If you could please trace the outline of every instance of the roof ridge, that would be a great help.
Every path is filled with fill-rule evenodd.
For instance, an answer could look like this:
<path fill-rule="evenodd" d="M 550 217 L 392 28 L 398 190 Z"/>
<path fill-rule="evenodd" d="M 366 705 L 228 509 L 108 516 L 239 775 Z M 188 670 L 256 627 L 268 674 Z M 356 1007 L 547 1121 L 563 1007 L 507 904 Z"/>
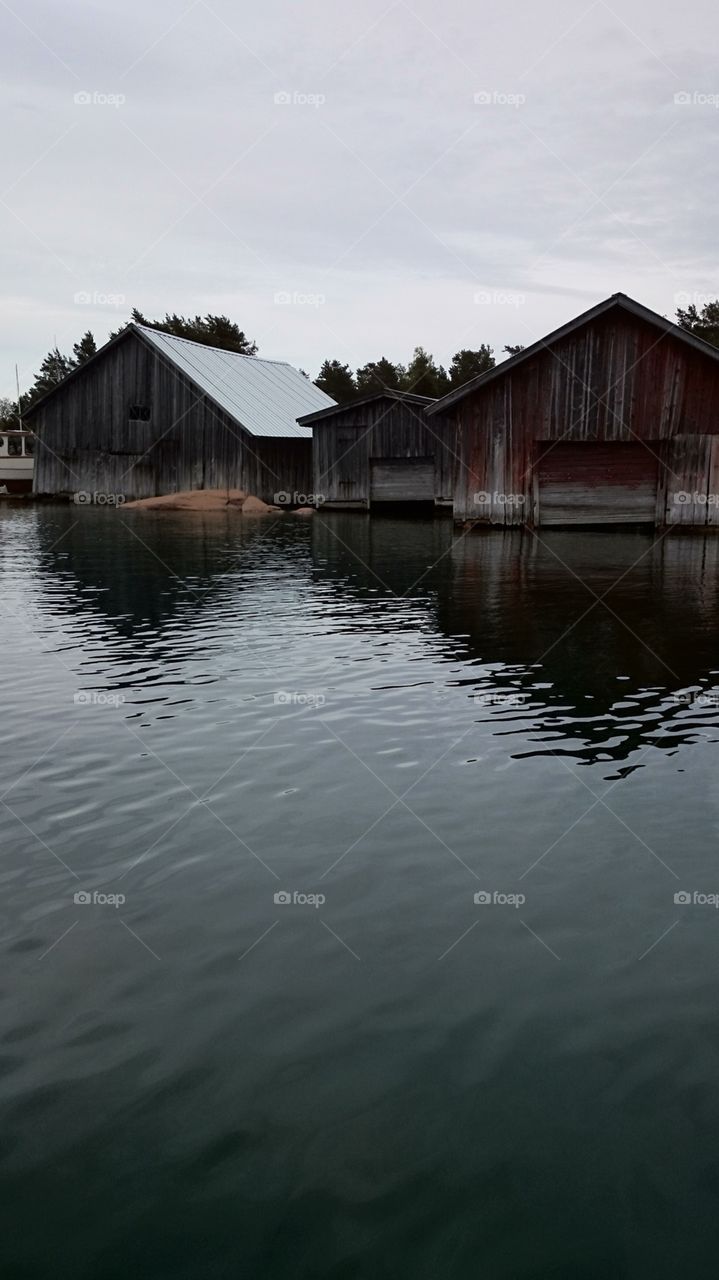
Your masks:
<path fill-rule="evenodd" d="M 187 344 L 224 354 L 268 364 L 275 364 L 290 367 L 290 362 L 270 358 L 251 355 L 247 353 L 237 352 L 224 348 L 217 347 L 208 343 L 201 342 L 179 335 L 169 333 L 165 330 L 142 324 L 132 321 L 133 326 L 142 332 L 150 334 L 159 334 L 174 341 L 187 343 Z"/>
<path fill-rule="evenodd" d="M 507 371 L 532 358 L 572 332 L 600 317 L 614 307 L 620 307 L 637 317 L 663 330 L 665 336 L 672 336 L 701 351 L 710 358 L 719 360 L 719 348 L 678 325 L 625 293 L 616 292 L 510 357 L 451 391 L 426 410 L 429 416 L 448 409 L 466 396 L 505 375 Z"/>
<path fill-rule="evenodd" d="M 354 409 L 358 409 L 376 400 L 387 398 L 400 402 L 409 401 L 424 408 L 428 408 L 436 402 L 436 397 L 429 397 L 403 389 L 383 388 L 346 401 L 334 403 L 320 410 L 313 410 L 305 414 L 298 416 L 297 421 L 301 426 L 310 425 L 312 420 L 327 417 Z"/>
<path fill-rule="evenodd" d="M 250 436 L 284 439 L 303 439 L 306 433 L 297 424 L 298 410 L 307 411 L 311 405 L 331 405 L 335 402 L 290 362 L 252 357 L 234 360 L 225 358 L 242 354 L 166 333 L 131 321 L 82 365 L 71 370 L 63 380 L 49 389 L 24 412 L 28 418 L 54 396 L 62 393 L 67 384 L 83 376 L 93 363 L 103 361 L 118 344 L 131 341 L 150 348 L 154 357 L 165 362 L 184 376 L 221 411 L 227 414 Z"/>

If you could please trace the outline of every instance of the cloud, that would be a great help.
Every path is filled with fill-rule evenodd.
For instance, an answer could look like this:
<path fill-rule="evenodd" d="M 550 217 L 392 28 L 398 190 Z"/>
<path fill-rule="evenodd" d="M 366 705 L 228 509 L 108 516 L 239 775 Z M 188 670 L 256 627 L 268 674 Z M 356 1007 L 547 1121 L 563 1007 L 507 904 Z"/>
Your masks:
<path fill-rule="evenodd" d="M 421 341 L 445 361 L 470 342 L 529 341 L 617 288 L 670 315 L 678 289 L 719 293 L 715 265 L 715 148 L 719 111 L 704 103 L 675 105 L 675 92 L 719 93 L 713 7 L 699 0 L 683 16 L 679 48 L 674 7 L 666 1 L 632 0 L 623 6 L 516 3 L 481 15 L 470 1 L 360 0 L 350 8 L 323 0 L 274 0 L 242 16 L 230 0 L 159 0 L 151 6 L 128 0 L 94 8 L 70 0 L 61 8 L 41 2 L 18 18 L 3 10 L 4 78 L 0 96 L 5 128 L 0 213 L 4 298 L 0 390 L 12 394 L 16 359 L 28 380 L 55 339 L 64 350 L 90 325 L 102 341 L 122 317 L 108 305 L 77 307 L 74 294 L 120 295 L 146 312 L 225 310 L 260 341 L 261 354 L 289 359 L 314 372 L 328 354 L 359 364 L 382 353 L 401 360 Z M 474 307 L 473 290 L 522 292 L 522 319 L 505 306 Z M 278 290 L 327 296 L 321 314 L 272 304 Z"/>

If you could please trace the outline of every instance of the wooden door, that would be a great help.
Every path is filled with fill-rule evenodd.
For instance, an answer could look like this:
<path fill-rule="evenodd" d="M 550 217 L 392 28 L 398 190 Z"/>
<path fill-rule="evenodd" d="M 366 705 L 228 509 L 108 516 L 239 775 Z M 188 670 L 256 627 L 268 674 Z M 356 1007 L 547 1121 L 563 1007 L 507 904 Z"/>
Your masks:
<path fill-rule="evenodd" d="M 401 502 L 409 502 L 413 501 L 432 502 L 434 498 L 434 459 L 430 457 L 404 458 L 370 458 L 370 501 Z"/>
<path fill-rule="evenodd" d="M 549 442 L 538 442 L 535 469 L 539 521 L 541 525 L 655 523 L 658 463 L 654 448 L 640 443 L 560 443 L 554 446 Z"/>

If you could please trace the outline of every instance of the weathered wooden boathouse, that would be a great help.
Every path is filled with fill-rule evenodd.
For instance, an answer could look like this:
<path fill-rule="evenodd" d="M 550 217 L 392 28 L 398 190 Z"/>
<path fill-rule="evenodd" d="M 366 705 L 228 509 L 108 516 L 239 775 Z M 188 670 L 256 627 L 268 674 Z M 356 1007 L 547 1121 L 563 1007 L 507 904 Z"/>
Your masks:
<path fill-rule="evenodd" d="M 32 406 L 24 416 L 37 434 L 34 491 L 39 494 L 106 493 L 138 498 L 189 489 L 236 488 L 273 502 L 277 493 L 308 495 L 312 478 L 312 441 L 297 423 L 298 415 L 334 406 L 333 400 L 289 364 L 214 348 L 133 323 Z"/>
<path fill-rule="evenodd" d="M 429 423 L 449 414 L 456 424 L 457 468 L 454 489 L 454 516 L 458 522 L 494 525 L 594 525 L 630 523 L 664 526 L 719 526 L 719 350 L 622 294 L 616 294 L 533 345 L 426 408 Z"/>
<path fill-rule="evenodd" d="M 387 390 L 306 414 L 298 419 L 301 426 L 312 429 L 314 470 L 312 492 L 321 497 L 323 507 L 366 510 L 381 504 L 423 504 L 450 507 L 452 502 L 454 461 L 454 427 L 439 415 L 430 422 L 424 411 L 434 400 L 411 393 Z"/>

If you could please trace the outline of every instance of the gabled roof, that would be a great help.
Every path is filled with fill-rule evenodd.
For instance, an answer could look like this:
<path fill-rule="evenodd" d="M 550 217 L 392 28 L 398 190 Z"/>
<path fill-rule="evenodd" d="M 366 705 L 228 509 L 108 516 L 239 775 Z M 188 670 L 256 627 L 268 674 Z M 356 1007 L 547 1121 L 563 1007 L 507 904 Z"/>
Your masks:
<path fill-rule="evenodd" d="M 614 309 L 620 309 L 652 325 L 667 335 L 677 338 L 715 360 L 719 361 L 719 348 L 692 334 L 622 293 L 617 293 L 512 357 L 447 394 L 425 411 L 429 416 L 451 407 L 468 395 L 480 389 L 551 347 L 556 342 L 597 318 Z"/>
<path fill-rule="evenodd" d="M 143 326 L 136 326 L 139 332 L 170 360 L 220 407 L 230 414 L 253 436 L 297 437 L 307 439 L 306 435 L 296 424 L 300 414 L 332 408 L 335 402 L 289 363 L 244 355 L 208 346 Z"/>
<path fill-rule="evenodd" d="M 130 331 L 157 351 L 221 409 L 231 415 L 240 427 L 253 436 L 308 439 L 306 433 L 296 424 L 298 415 L 333 407 L 335 402 L 294 367 L 286 362 L 262 359 L 208 346 L 133 323 L 98 351 L 95 355 L 37 401 L 26 413 L 26 417 L 103 355 L 110 347 L 123 340 Z"/>
<path fill-rule="evenodd" d="M 434 398 L 422 396 L 409 392 L 399 390 L 385 389 L 349 401 L 345 401 L 339 404 L 331 403 L 329 407 L 307 413 L 297 419 L 302 426 L 311 426 L 314 422 L 324 420 L 350 409 L 368 404 L 375 401 L 386 399 L 415 404 L 419 407 L 424 408 L 435 403 Z"/>

